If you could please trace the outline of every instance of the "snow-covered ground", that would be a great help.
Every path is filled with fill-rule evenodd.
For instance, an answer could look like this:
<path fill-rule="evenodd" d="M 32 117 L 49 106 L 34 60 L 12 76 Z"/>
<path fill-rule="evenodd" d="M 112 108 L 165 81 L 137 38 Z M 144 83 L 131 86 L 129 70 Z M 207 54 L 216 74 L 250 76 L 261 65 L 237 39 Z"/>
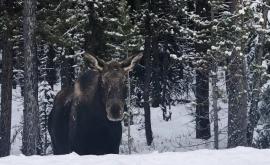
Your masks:
<path fill-rule="evenodd" d="M 21 151 L 20 151 L 22 140 L 21 142 L 22 137 L 21 134 L 22 130 L 23 112 L 23 99 L 21 96 L 21 90 L 19 86 L 17 88 L 12 90 L 12 110 L 11 129 L 11 154 L 13 155 L 17 155 L 21 153 Z M 0 86 L 0 94 L 1 92 L 1 84 Z M 1 99 L 0 102 L 1 104 Z"/>
<path fill-rule="evenodd" d="M 194 112 L 194 107 L 190 104 L 179 104 L 179 105 L 172 107 L 172 119 L 168 121 L 164 121 L 162 118 L 162 111 L 158 108 L 151 108 L 151 116 L 153 136 L 154 138 L 152 146 L 146 146 L 145 130 L 143 128 L 143 121 L 141 124 L 142 117 L 135 117 L 135 124 L 131 126 L 132 146 L 132 153 L 147 153 L 153 151 L 165 152 L 186 151 L 198 149 L 213 149 L 213 137 L 208 140 L 195 139 L 195 125 L 194 116 L 190 114 Z M 226 109 L 224 112 L 220 111 L 220 128 L 222 128 L 220 136 L 220 148 L 226 148 L 227 140 L 225 130 L 226 132 L 227 118 L 225 117 L 226 113 Z M 127 129 L 125 126 L 122 142 L 121 148 L 120 149 L 122 153 L 127 153 Z M 139 109 L 137 110 L 143 113 L 143 110 Z M 213 129 L 213 126 L 210 127 Z"/>
<path fill-rule="evenodd" d="M 270 165 L 270 149 L 266 150 L 261 150 L 250 148 L 239 147 L 234 149 L 218 150 L 207 150 L 207 149 L 185 152 L 172 152 L 158 153 L 156 152 L 148 154 L 121 155 L 115 155 L 93 156 L 92 155 L 86 156 L 80 156 L 74 153 L 68 155 L 56 156 L 32 156 L 28 157 L 24 156 L 11 156 L 0 159 L 0 165 L 48 165 L 52 164 L 57 165 L 85 165 L 89 164 L 102 165 L 163 165 L 226 165 Z"/>

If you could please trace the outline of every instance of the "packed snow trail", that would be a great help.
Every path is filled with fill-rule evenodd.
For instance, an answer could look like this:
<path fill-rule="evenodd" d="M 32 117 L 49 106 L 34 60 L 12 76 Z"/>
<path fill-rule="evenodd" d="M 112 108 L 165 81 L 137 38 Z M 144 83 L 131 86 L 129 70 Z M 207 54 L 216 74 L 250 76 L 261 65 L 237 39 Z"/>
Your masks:
<path fill-rule="evenodd" d="M 261 150 L 252 148 L 239 147 L 234 149 L 214 150 L 207 150 L 207 149 L 185 152 L 176 152 L 158 153 L 156 152 L 148 154 L 121 155 L 115 155 L 93 156 L 92 155 L 86 156 L 80 156 L 74 153 L 68 155 L 56 156 L 30 156 L 28 157 L 20 155 L 21 156 L 11 156 L 0 159 L 0 165 L 92 165 L 90 164 L 99 165 L 270 165 L 270 149 Z"/>

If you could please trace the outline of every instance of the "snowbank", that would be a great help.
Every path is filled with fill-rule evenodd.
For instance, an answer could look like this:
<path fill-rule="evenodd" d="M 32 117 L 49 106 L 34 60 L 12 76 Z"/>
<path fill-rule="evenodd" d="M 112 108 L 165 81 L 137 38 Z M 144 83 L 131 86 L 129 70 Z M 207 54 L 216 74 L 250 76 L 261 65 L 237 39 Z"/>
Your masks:
<path fill-rule="evenodd" d="M 0 165 L 48 165 L 52 164 L 57 165 L 85 165 L 89 164 L 102 165 L 145 165 L 143 164 L 152 165 L 198 165 L 196 164 L 205 165 L 266 165 L 270 165 L 270 149 L 264 150 L 255 149 L 251 148 L 239 147 L 234 149 L 220 150 L 201 150 L 185 152 L 176 152 L 158 153 L 156 152 L 148 154 L 122 155 L 116 155 L 94 156 L 80 156 L 74 153 L 68 155 L 58 156 L 32 156 L 28 157 L 24 156 L 11 156 L 0 159 Z"/>

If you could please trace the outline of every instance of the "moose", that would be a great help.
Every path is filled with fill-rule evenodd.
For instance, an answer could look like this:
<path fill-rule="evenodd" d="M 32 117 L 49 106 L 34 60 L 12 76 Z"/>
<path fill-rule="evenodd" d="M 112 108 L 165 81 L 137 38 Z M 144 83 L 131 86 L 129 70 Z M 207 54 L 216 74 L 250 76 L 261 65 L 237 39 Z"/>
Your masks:
<path fill-rule="evenodd" d="M 125 102 L 127 90 L 126 85 L 127 75 L 139 61 L 143 57 L 142 52 L 132 56 L 120 62 L 113 60 L 106 62 L 92 55 L 85 53 L 83 56 L 85 63 L 88 69 L 83 73 L 81 74 L 72 87 L 62 89 L 55 97 L 53 108 L 49 116 L 48 127 L 52 142 L 53 153 L 57 155 L 62 154 L 67 154 L 71 152 L 75 152 L 80 155 L 89 155 L 118 154 L 122 135 L 122 127 L 121 122 L 124 117 Z"/>

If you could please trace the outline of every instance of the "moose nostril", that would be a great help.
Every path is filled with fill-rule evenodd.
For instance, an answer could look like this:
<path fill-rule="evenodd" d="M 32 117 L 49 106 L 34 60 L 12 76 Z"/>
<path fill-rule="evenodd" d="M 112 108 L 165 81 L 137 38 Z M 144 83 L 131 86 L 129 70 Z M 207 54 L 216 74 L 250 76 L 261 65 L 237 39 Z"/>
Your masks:
<path fill-rule="evenodd" d="M 114 104 L 111 108 L 110 110 L 112 111 L 110 112 L 113 118 L 116 118 L 120 116 L 120 113 L 121 109 L 119 105 L 118 104 Z"/>

